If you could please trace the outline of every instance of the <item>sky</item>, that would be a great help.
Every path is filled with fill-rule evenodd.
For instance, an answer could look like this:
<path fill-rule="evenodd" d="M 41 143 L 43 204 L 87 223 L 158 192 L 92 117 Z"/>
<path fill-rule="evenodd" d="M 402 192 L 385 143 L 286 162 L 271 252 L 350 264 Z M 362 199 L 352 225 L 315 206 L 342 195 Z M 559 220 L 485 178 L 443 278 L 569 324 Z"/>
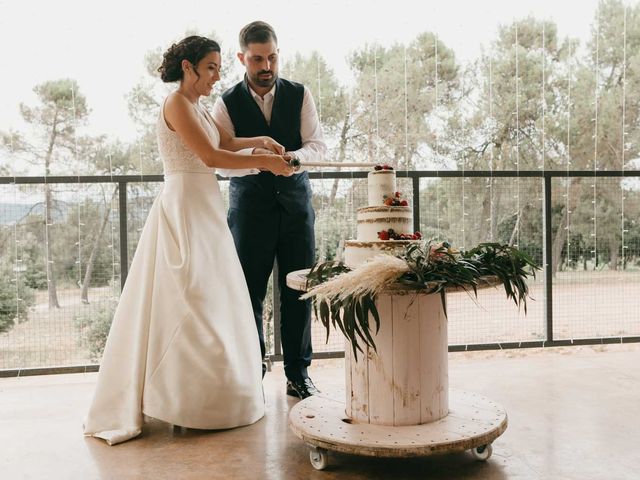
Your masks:
<path fill-rule="evenodd" d="M 232 2 L 179 0 L 110 0 L 97 2 L 92 0 L 0 0 L 0 57 L 3 61 L 2 87 L 0 91 L 0 130 L 21 129 L 23 125 L 19 113 L 19 103 L 34 104 L 33 86 L 44 81 L 65 78 L 76 79 L 91 108 L 87 133 L 104 134 L 127 141 L 136 137 L 135 127 L 128 115 L 125 95 L 145 75 L 144 54 L 158 47 L 166 48 L 190 29 L 205 33 L 215 31 L 223 49 L 237 49 L 237 33 L 242 26 L 257 19 L 268 21 L 276 30 L 283 62 L 295 53 L 321 52 L 342 82 L 349 83 L 350 75 L 345 59 L 350 52 L 372 42 L 386 44 L 411 41 L 419 32 L 432 31 L 464 62 L 473 60 L 496 36 L 498 26 L 531 15 L 556 22 L 561 37 L 569 36 L 587 40 L 596 10 L 598 0 L 439 0 L 395 0 L 391 1 L 369 0 L 281 0 Z"/>

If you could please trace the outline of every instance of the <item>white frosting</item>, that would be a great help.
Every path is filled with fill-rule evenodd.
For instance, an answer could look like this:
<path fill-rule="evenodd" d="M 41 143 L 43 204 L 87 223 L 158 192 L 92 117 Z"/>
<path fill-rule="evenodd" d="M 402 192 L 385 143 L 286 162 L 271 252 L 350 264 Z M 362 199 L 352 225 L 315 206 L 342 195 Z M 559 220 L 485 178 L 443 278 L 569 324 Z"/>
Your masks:
<path fill-rule="evenodd" d="M 381 254 L 401 254 L 405 246 L 413 241 L 407 240 L 378 240 L 378 232 L 391 229 L 400 234 L 413 234 L 413 218 L 411 206 L 397 206 L 393 207 L 383 205 L 384 196 L 394 197 L 396 190 L 396 176 L 394 170 L 379 170 L 368 172 L 368 200 L 369 206 L 357 209 L 357 240 L 349 240 L 345 242 L 344 257 L 344 264 L 353 269 L 370 259 Z"/>
<path fill-rule="evenodd" d="M 383 205 L 385 195 L 388 196 L 393 197 L 396 191 L 396 176 L 394 170 L 376 170 L 368 172 L 368 205 L 371 206 Z"/>
<path fill-rule="evenodd" d="M 400 253 L 405 249 L 403 248 L 412 241 L 402 240 L 376 241 L 370 242 L 365 242 L 350 240 L 345 242 L 344 258 L 344 262 L 349 268 L 354 269 L 368 260 L 380 254 L 396 254 Z"/>
<path fill-rule="evenodd" d="M 378 241 L 378 232 L 385 230 L 392 229 L 399 234 L 409 234 L 413 233 L 413 215 L 410 207 L 406 206 L 379 206 L 374 207 L 369 207 L 359 208 L 357 212 L 357 241 Z"/>

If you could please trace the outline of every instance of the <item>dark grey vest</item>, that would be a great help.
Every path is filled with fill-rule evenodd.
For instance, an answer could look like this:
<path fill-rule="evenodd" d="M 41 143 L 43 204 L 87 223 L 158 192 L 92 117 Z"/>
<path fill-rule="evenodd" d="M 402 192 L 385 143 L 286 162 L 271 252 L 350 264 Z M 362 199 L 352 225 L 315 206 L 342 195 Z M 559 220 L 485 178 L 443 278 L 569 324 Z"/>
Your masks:
<path fill-rule="evenodd" d="M 222 97 L 234 127 L 236 137 L 270 136 L 284 146 L 287 151 L 296 150 L 302 146 L 300 131 L 301 121 L 301 112 L 304 94 L 304 85 L 279 78 L 276 81 L 276 87 L 270 124 L 267 124 L 263 114 L 253 98 L 246 79 L 226 91 Z M 308 176 L 305 172 L 287 177 L 278 177 L 269 172 L 261 172 L 261 174 L 230 178 L 230 208 L 247 208 L 248 202 L 263 201 L 283 201 L 280 193 L 286 191 L 293 194 L 297 189 L 306 193 L 309 189 Z"/>

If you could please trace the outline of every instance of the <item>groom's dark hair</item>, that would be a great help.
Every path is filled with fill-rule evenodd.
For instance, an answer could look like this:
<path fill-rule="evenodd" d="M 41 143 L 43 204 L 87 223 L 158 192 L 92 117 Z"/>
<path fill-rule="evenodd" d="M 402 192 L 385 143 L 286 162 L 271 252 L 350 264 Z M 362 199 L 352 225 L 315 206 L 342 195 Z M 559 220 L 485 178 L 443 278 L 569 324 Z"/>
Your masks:
<path fill-rule="evenodd" d="M 241 51 L 244 52 L 247 50 L 250 43 L 267 43 L 270 41 L 274 41 L 277 45 L 277 37 L 273 28 L 265 22 L 261 21 L 254 21 L 243 27 L 239 34 L 239 40 Z"/>

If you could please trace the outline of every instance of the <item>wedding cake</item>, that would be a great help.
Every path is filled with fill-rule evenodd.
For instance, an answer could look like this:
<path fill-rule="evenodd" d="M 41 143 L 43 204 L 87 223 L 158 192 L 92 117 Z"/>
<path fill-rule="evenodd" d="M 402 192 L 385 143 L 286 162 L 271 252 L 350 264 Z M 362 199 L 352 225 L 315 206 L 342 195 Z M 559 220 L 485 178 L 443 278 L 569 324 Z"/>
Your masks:
<path fill-rule="evenodd" d="M 396 174 L 391 166 L 376 166 L 374 170 L 368 173 L 368 205 L 357 209 L 357 222 L 356 239 L 345 241 L 344 260 L 345 264 L 351 268 L 355 268 L 375 256 L 383 253 L 394 254 L 400 251 L 408 244 L 413 241 L 420 240 L 421 236 L 419 232 L 413 233 L 413 214 L 411 208 L 396 187 Z"/>

